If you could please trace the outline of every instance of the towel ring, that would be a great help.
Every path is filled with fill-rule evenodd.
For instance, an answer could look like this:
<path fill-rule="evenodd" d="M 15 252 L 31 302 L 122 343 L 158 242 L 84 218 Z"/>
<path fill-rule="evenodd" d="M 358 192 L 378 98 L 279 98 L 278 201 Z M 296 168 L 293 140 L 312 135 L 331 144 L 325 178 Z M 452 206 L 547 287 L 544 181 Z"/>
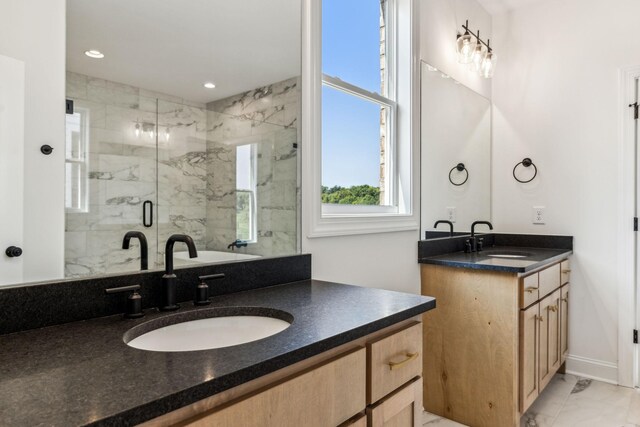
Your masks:
<path fill-rule="evenodd" d="M 469 177 L 469 173 L 464 164 L 463 163 L 459 163 L 451 169 L 449 173 L 449 181 L 455 186 L 461 186 L 466 183 Z M 454 170 L 458 170 L 460 172 L 464 171 L 466 174 L 465 180 L 460 183 L 455 183 L 452 178 L 452 174 Z"/>
<path fill-rule="evenodd" d="M 530 158 L 525 158 L 519 163 L 517 163 L 513 169 L 513 176 L 515 180 L 521 183 L 528 183 L 532 181 L 536 178 L 538 171 L 536 166 L 532 161 Z M 534 170 L 534 174 L 533 177 L 528 180 L 521 180 L 516 177 L 516 169 L 521 165 L 522 165 L 527 168 L 531 166 L 533 166 Z"/>

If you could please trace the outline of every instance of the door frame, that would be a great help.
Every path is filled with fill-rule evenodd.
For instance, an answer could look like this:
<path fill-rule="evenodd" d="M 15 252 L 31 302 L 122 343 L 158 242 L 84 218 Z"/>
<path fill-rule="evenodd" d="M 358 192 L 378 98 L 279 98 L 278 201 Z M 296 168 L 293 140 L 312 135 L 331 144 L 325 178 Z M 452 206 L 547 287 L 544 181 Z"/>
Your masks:
<path fill-rule="evenodd" d="M 619 95 L 619 140 L 618 159 L 620 167 L 618 173 L 618 203 L 620 216 L 618 223 L 618 278 L 618 385 L 633 387 L 639 386 L 638 380 L 639 362 L 637 346 L 632 341 L 633 331 L 638 325 L 637 297 L 638 243 L 637 232 L 633 232 L 633 217 L 639 216 L 638 206 L 637 163 L 637 154 L 635 146 L 635 120 L 633 116 L 633 110 L 627 106 L 635 101 L 636 80 L 640 78 L 640 66 L 620 68 L 619 75 L 620 90 Z"/>

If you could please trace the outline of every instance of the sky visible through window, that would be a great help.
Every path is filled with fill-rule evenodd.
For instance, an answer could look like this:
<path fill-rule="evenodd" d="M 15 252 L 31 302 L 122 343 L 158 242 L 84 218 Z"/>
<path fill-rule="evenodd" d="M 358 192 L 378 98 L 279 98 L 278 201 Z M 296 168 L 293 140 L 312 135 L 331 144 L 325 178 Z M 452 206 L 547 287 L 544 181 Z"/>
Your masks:
<path fill-rule="evenodd" d="M 322 158 L 322 185 L 330 187 L 337 185 L 344 187 L 366 184 L 377 187 L 380 179 L 380 106 L 373 103 L 323 85 L 322 98 Z M 373 92 L 380 92 L 380 0 L 323 0 L 322 13 L 322 64 L 323 73 Z"/>

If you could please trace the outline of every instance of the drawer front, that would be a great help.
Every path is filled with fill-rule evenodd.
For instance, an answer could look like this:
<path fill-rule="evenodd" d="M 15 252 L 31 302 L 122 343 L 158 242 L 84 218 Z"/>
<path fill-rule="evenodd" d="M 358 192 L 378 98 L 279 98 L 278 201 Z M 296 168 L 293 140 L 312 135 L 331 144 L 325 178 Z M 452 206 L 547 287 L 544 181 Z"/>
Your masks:
<path fill-rule="evenodd" d="M 560 266 L 561 272 L 561 286 L 570 282 L 570 274 L 571 272 L 569 259 L 561 262 Z"/>
<path fill-rule="evenodd" d="M 283 427 L 304 426 L 315 427 L 336 426 L 344 423 L 365 409 L 366 360 L 365 349 L 361 348 L 277 385 L 225 407 L 208 412 L 180 424 L 191 427 L 234 427 L 238 426 L 249 427 Z"/>
<path fill-rule="evenodd" d="M 519 299 L 520 303 L 520 308 L 525 308 L 538 301 L 539 297 L 539 277 L 538 273 L 520 279 L 520 295 Z"/>
<path fill-rule="evenodd" d="M 560 287 L 560 264 L 556 264 L 552 266 L 539 272 L 539 298 L 542 298 L 549 294 L 555 290 Z"/>
<path fill-rule="evenodd" d="M 369 404 L 376 402 L 412 379 L 422 374 L 422 323 L 418 322 L 406 328 L 374 342 L 368 343 L 368 361 L 367 365 L 369 378 L 369 384 L 367 398 Z"/>
<path fill-rule="evenodd" d="M 422 378 L 418 378 L 386 398 L 381 402 L 374 406 L 366 409 L 369 417 L 369 427 L 420 427 L 422 424 L 422 389 L 423 385 Z"/>
<path fill-rule="evenodd" d="M 560 315 L 560 352 L 561 358 L 560 363 L 564 363 L 568 354 L 568 324 L 569 302 L 570 285 L 566 284 L 561 288 Z"/>

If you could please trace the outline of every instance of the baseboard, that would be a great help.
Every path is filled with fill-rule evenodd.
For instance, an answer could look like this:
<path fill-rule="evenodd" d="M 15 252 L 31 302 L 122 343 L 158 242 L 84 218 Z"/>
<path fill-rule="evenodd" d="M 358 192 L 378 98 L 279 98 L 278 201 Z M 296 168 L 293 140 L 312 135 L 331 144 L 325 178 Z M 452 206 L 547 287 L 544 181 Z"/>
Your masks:
<path fill-rule="evenodd" d="M 617 364 L 609 362 L 572 355 L 568 355 L 566 361 L 566 373 L 595 380 L 617 385 L 618 383 L 618 368 Z"/>

